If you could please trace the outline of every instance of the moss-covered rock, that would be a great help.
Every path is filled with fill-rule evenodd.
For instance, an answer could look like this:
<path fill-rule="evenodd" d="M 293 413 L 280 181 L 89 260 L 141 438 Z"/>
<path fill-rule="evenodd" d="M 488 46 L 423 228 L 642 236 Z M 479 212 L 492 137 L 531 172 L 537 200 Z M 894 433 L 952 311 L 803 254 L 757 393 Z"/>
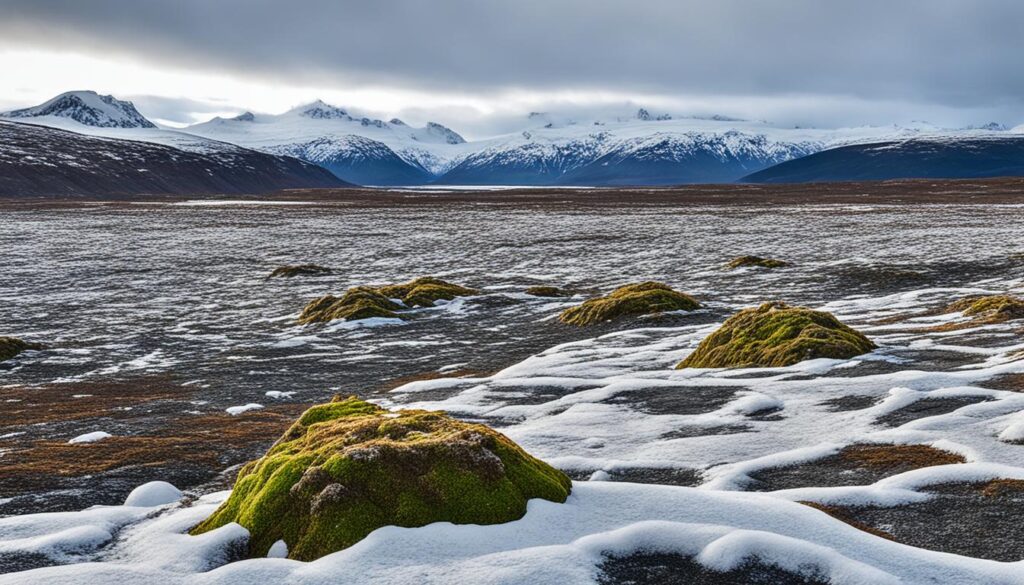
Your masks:
<path fill-rule="evenodd" d="M 727 265 L 727 269 L 735 269 L 743 267 L 777 268 L 789 266 L 789 263 L 778 259 L 764 258 L 756 256 L 742 256 L 732 259 Z"/>
<path fill-rule="evenodd" d="M 1024 299 L 1008 295 L 993 295 L 989 296 L 974 296 L 961 299 L 947 306 L 945 312 L 961 312 L 966 316 L 974 318 L 973 322 L 978 324 L 997 323 L 1024 318 Z"/>
<path fill-rule="evenodd" d="M 43 344 L 26 342 L 18 338 L 10 337 L 0 336 L 0 362 L 10 359 L 27 350 L 40 350 L 44 349 Z"/>
<path fill-rule="evenodd" d="M 804 360 L 819 358 L 848 359 L 875 349 L 875 344 L 862 334 L 840 322 L 831 314 L 799 307 L 791 307 L 779 301 L 743 310 L 726 320 L 721 327 L 702 341 L 694 352 L 678 364 L 676 368 L 779 367 L 791 365 Z"/>
<path fill-rule="evenodd" d="M 314 264 L 303 264 L 299 265 L 289 265 L 281 266 L 272 271 L 268 278 L 277 278 L 281 277 L 288 278 L 299 276 L 323 276 L 331 274 L 332 270 L 328 268 Z"/>
<path fill-rule="evenodd" d="M 662 283 L 648 281 L 621 286 L 605 296 L 588 300 L 580 305 L 568 308 L 559 315 L 561 322 L 572 325 L 583 326 L 624 317 L 633 317 L 670 311 L 689 311 L 697 309 L 700 305 L 693 297 L 677 291 Z"/>
<path fill-rule="evenodd" d="M 300 315 L 299 322 L 305 324 L 317 322 L 326 322 L 339 319 L 354 320 L 376 317 L 393 318 L 404 318 L 400 312 L 411 307 L 432 307 L 437 300 L 452 300 L 457 297 L 478 294 L 476 290 L 464 287 L 431 277 L 423 277 L 404 284 L 394 284 L 375 287 L 353 287 L 340 297 L 328 295 L 315 299 L 307 304 Z"/>
<path fill-rule="evenodd" d="M 543 297 L 565 297 L 572 296 L 572 293 L 555 286 L 533 286 L 526 289 L 525 293 L 532 296 Z"/>
<path fill-rule="evenodd" d="M 505 436 L 483 425 L 460 422 L 440 412 L 416 410 L 391 412 L 351 396 L 309 408 L 262 458 L 243 466 L 228 501 L 190 532 L 197 535 L 235 521 L 250 530 L 249 553 L 255 557 L 264 556 L 275 541 L 284 540 L 292 559 L 311 560 L 351 546 L 379 527 L 390 525 L 414 527 L 440 521 L 462 524 L 493 524 L 516 520 L 525 514 L 527 501 L 535 497 L 563 503 L 571 490 L 571 482 L 564 474 L 525 452 Z"/>

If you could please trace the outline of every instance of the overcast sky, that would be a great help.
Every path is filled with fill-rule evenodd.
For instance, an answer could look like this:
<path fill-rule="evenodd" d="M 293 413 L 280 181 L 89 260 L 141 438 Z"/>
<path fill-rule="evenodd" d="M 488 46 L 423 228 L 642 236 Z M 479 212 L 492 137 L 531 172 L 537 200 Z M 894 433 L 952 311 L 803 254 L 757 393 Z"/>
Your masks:
<path fill-rule="evenodd" d="M 379 0 L 351 1 L 307 0 L 0 0 L 0 110 L 36 104 L 66 89 L 91 89 L 134 100 L 146 116 L 178 124 L 245 110 L 279 112 L 317 98 L 380 116 L 398 115 L 414 123 L 435 119 L 471 136 L 495 131 L 499 121 L 535 110 L 604 112 L 641 106 L 678 115 L 720 114 L 792 124 L 824 126 L 901 123 L 920 120 L 952 126 L 998 121 L 1013 126 L 1024 122 L 1024 0 Z"/>

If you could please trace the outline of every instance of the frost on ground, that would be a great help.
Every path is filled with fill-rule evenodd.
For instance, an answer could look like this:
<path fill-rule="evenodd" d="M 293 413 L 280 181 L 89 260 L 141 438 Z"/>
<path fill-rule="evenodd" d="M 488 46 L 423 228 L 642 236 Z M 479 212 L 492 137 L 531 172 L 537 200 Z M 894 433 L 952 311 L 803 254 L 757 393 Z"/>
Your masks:
<path fill-rule="evenodd" d="M 0 583 L 326 583 L 344 577 L 348 583 L 592 583 L 610 558 L 675 555 L 721 573 L 759 566 L 833 583 L 1024 583 L 1021 562 L 999 562 L 912 547 L 882 538 L 832 516 L 826 510 L 903 509 L 933 501 L 945 486 L 975 486 L 998 480 L 1024 480 L 1023 393 L 985 387 L 988 380 L 1024 372 L 1019 338 L 1007 334 L 1013 324 L 994 324 L 950 334 L 921 326 L 955 317 L 882 318 L 919 311 L 975 289 L 928 289 L 886 297 L 845 300 L 822 307 L 869 335 L 880 349 L 851 360 L 809 360 L 786 368 L 673 370 L 714 325 L 635 329 L 557 346 L 489 376 L 418 380 L 393 389 L 385 406 L 442 409 L 459 417 L 492 424 L 529 451 L 579 478 L 566 505 L 534 500 L 523 520 L 490 527 L 439 523 L 419 528 L 384 527 L 350 548 L 307 564 L 285 559 L 287 543 L 276 543 L 266 559 L 237 560 L 248 533 L 234 523 L 195 538 L 184 533 L 214 510 L 227 493 L 208 494 L 190 503 L 171 485 L 159 481 L 138 488 L 122 506 L 0 519 L 0 563 L 29 554 L 62 564 L 0 577 Z M 927 445 L 949 455 L 938 464 L 893 474 L 867 485 L 824 484 L 752 494 L 757 473 L 827 460 L 851 445 Z M 963 356 L 944 370 L 921 367 L 935 350 Z M 985 539 L 965 518 L 964 533 L 953 538 Z M 642 481 L 699 485 L 648 485 Z"/>

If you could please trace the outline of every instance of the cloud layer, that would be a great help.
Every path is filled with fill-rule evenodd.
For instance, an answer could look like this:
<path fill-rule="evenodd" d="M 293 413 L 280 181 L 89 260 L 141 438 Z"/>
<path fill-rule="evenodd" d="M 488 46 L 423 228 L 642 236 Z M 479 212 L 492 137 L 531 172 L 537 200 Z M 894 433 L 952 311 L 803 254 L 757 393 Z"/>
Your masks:
<path fill-rule="evenodd" d="M 1019 66 L 1024 44 L 1018 25 L 1024 21 L 1024 2 L 1013 0 L 771 0 L 643 0 L 596 2 L 589 0 L 442 1 L 398 0 L 353 1 L 191 0 L 148 2 L 117 0 L 0 0 L 0 44 L 132 57 L 161 65 L 247 76 L 271 83 L 348 87 L 366 85 L 473 95 L 485 100 L 511 92 L 609 92 L 659 96 L 692 96 L 705 102 L 719 96 L 728 103 L 820 96 L 824 103 L 898 104 L 937 109 L 960 109 L 1008 116 L 1023 115 L 1024 77 Z"/>

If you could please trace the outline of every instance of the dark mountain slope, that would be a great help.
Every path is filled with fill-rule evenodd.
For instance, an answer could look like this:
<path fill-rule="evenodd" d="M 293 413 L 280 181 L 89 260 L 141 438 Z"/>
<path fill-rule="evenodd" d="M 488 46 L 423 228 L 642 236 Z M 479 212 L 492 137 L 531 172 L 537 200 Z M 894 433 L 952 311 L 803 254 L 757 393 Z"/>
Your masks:
<path fill-rule="evenodd" d="M 989 137 L 955 138 L 949 137 L 912 139 L 846 146 L 823 151 L 779 164 L 744 177 L 741 181 L 757 183 L 789 183 L 882 180 L 914 178 L 973 178 L 1011 176 L 1024 176 L 1024 137 L 993 136 Z"/>
<path fill-rule="evenodd" d="M 338 187 L 349 185 L 321 167 L 292 158 L 267 154 L 238 147 L 209 153 L 191 152 L 152 143 L 94 137 L 46 127 L 12 122 L 0 122 L 0 197 L 38 196 L 87 196 L 124 197 L 146 194 L 157 195 L 254 194 L 289 188 Z"/>

